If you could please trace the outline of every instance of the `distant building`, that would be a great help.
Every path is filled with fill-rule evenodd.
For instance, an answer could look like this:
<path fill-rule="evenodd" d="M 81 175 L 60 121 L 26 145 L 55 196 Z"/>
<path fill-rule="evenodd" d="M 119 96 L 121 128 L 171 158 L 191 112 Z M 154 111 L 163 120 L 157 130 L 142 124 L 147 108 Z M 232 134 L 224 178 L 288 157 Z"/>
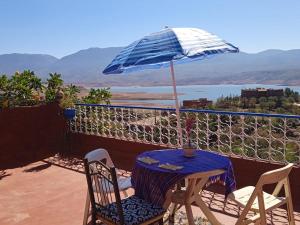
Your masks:
<path fill-rule="evenodd" d="M 242 89 L 241 92 L 241 97 L 244 98 L 253 98 L 270 97 L 280 97 L 284 96 L 284 90 L 282 89 L 271 89 L 261 88 L 257 88 L 255 89 Z"/>
<path fill-rule="evenodd" d="M 212 105 L 213 102 L 209 100 L 206 99 L 208 98 L 200 98 L 197 100 L 183 100 L 183 104 L 182 108 L 196 108 L 194 109 L 200 108 L 204 108 L 209 106 Z"/>

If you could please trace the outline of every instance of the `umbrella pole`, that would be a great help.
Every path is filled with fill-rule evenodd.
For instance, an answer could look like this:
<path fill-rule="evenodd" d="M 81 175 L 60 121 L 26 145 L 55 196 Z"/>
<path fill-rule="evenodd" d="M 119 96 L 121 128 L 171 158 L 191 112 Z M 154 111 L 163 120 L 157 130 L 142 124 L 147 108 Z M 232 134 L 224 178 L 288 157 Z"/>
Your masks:
<path fill-rule="evenodd" d="M 170 63 L 170 67 L 172 79 L 173 89 L 173 94 L 175 98 L 176 111 L 177 125 L 178 134 L 180 143 L 180 146 L 183 147 L 183 140 L 181 124 L 180 119 L 179 103 L 178 98 L 176 87 L 176 85 L 174 69 L 173 61 L 171 59 Z"/>

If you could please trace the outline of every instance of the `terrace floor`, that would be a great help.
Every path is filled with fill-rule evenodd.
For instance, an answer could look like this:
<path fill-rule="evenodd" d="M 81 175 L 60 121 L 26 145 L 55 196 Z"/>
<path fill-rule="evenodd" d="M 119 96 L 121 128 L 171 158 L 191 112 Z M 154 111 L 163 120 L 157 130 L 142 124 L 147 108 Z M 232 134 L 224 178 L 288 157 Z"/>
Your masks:
<path fill-rule="evenodd" d="M 86 182 L 81 161 L 74 159 L 68 159 L 57 157 L 53 157 L 30 164 L 24 167 L 12 169 L 4 171 L 0 171 L 0 224 L 11 225 L 77 225 L 82 224 L 83 215 L 86 193 Z M 203 198 L 210 207 L 220 221 L 224 224 L 234 224 L 237 218 L 238 212 L 238 207 L 230 202 L 224 208 L 224 196 L 208 191 L 204 191 Z M 273 215 L 268 217 L 270 224 L 287 224 L 287 216 L 285 210 L 280 209 L 273 212 Z M 177 213 L 182 216 L 176 220 L 176 224 L 188 224 L 181 217 L 184 217 L 184 211 Z M 194 217 L 202 217 L 200 209 L 193 207 Z M 300 213 L 295 212 L 296 224 L 300 224 Z M 131 175 L 125 171 L 120 171 L 125 176 Z"/>

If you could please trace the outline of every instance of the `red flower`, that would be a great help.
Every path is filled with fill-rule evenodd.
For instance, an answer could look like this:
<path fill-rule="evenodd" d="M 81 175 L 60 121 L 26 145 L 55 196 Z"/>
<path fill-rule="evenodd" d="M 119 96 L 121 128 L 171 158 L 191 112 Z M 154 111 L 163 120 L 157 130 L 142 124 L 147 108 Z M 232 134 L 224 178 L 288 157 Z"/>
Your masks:
<path fill-rule="evenodd" d="M 187 135 L 189 138 L 192 129 L 195 122 L 195 119 L 192 117 L 188 117 L 186 120 L 186 129 Z"/>

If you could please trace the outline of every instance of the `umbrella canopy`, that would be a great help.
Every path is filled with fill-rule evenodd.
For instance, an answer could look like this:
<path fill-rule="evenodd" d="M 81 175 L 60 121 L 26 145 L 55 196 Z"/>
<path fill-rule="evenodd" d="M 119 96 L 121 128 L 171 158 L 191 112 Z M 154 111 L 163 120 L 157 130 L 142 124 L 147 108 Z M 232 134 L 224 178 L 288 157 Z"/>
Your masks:
<path fill-rule="evenodd" d="M 141 39 L 134 42 L 122 50 L 108 66 L 103 71 L 104 74 L 117 74 L 139 70 L 146 69 L 160 68 L 166 66 L 170 66 L 172 79 L 173 89 L 176 107 L 176 112 L 179 141 L 179 145 L 183 146 L 182 128 L 181 127 L 179 105 L 176 87 L 174 68 L 173 64 L 189 62 L 190 61 L 200 60 L 216 54 L 230 52 L 235 53 L 239 51 L 239 49 L 231 44 L 224 41 L 217 36 L 200 29 L 194 28 L 167 28 L 160 31 L 146 36 Z"/>
<path fill-rule="evenodd" d="M 239 52 L 238 48 L 224 41 L 217 36 L 200 29 L 194 28 L 167 28 L 157 32 L 146 36 L 141 39 L 134 42 L 122 50 L 108 66 L 103 71 L 104 74 L 116 74 L 138 70 L 154 68 L 158 68 L 170 65 L 170 61 L 177 63 L 182 63 L 196 60 L 200 60 L 213 55 L 221 53 L 234 52 Z"/>

